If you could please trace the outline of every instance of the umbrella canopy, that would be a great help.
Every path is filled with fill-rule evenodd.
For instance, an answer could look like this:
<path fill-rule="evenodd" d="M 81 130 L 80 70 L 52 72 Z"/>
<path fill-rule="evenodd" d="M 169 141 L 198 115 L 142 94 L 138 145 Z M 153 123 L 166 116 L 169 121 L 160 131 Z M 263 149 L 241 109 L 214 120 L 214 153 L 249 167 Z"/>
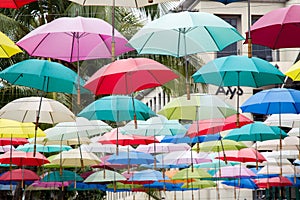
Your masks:
<path fill-rule="evenodd" d="M 180 77 L 170 69 L 156 61 L 146 58 L 129 58 L 125 59 L 118 60 L 101 68 L 90 77 L 86 83 L 84 87 L 92 91 L 95 95 L 108 94 L 130 94 L 133 92 L 138 91 L 149 88 L 160 86 L 174 79 Z"/>
<path fill-rule="evenodd" d="M 72 183 L 68 186 L 67 190 L 70 191 L 81 191 L 94 190 L 98 190 L 105 191 L 106 189 L 105 185 L 97 184 L 89 184 L 81 182 L 77 182 L 79 183 Z"/>
<path fill-rule="evenodd" d="M 266 161 L 266 159 L 261 153 L 256 150 L 252 148 L 242 148 L 244 149 L 237 150 L 225 151 L 226 156 L 226 160 L 232 161 L 243 162 L 262 162 Z M 217 156 L 216 159 L 220 159 L 225 160 L 225 157 L 223 156 Z"/>
<path fill-rule="evenodd" d="M 139 54 L 154 54 L 171 55 L 176 57 L 180 57 L 201 52 L 218 51 L 233 43 L 243 39 L 243 38 L 234 27 L 215 15 L 203 12 L 193 12 L 183 11 L 185 12 L 170 13 L 148 23 L 129 40 L 129 44 L 136 49 Z M 201 35 L 201 37 L 197 36 Z"/>
<path fill-rule="evenodd" d="M 239 162 L 233 162 L 229 161 L 226 163 L 225 161 L 217 159 L 213 159 L 212 162 L 209 162 L 197 164 L 194 165 L 195 168 L 203 168 L 210 169 L 208 168 L 215 169 L 219 169 L 220 167 L 229 166 L 233 166 L 239 164 Z"/>
<path fill-rule="evenodd" d="M 158 116 L 149 118 L 149 119 L 145 121 L 141 121 L 141 120 L 137 121 L 137 127 L 136 129 L 134 121 L 131 121 L 121 128 L 122 131 L 124 131 L 124 134 L 131 134 L 138 135 L 151 136 L 170 135 L 185 134 L 187 130 L 184 126 L 179 123 L 178 120 L 168 120 L 165 116 L 159 115 Z"/>
<path fill-rule="evenodd" d="M 271 140 L 259 142 L 259 141 L 254 144 L 253 147 L 254 147 L 258 150 L 262 150 L 260 151 L 267 150 L 272 150 L 279 151 L 280 149 L 280 140 L 278 139 L 273 139 L 275 140 Z M 299 144 L 300 140 L 298 137 L 294 136 L 290 136 L 284 138 L 281 143 L 282 143 L 282 150 L 298 150 L 299 148 Z"/>
<path fill-rule="evenodd" d="M 118 0 L 114 2 L 116 7 L 129 7 L 136 8 L 140 7 L 149 6 L 155 4 L 166 2 L 168 0 L 157 0 L 154 2 L 146 0 L 138 0 L 122 1 L 118 1 Z M 100 2 L 96 0 L 68 0 L 84 6 L 112 6 L 112 2 L 110 1 L 102 1 Z"/>
<path fill-rule="evenodd" d="M 248 168 L 244 166 L 238 165 L 234 165 L 236 166 L 228 166 L 222 167 L 215 173 L 214 177 L 217 178 L 245 178 L 254 177 L 257 175 Z"/>
<path fill-rule="evenodd" d="M 133 120 L 135 115 L 137 120 L 146 120 L 151 117 L 156 116 L 156 114 L 145 104 L 138 100 L 132 98 L 128 96 L 122 96 L 116 95 L 114 96 L 109 96 L 103 97 L 93 102 L 83 109 L 78 115 L 78 116 L 86 118 L 90 120 L 107 120 L 117 122 Z"/>
<path fill-rule="evenodd" d="M 124 169 L 129 166 L 126 164 L 113 164 L 107 161 L 110 157 L 110 155 L 105 156 L 100 158 L 101 162 L 100 164 L 90 166 L 93 168 L 100 168 L 112 170 L 120 169 Z M 136 167 L 139 165 L 133 164 L 135 165 L 130 165 L 130 167 Z"/>
<path fill-rule="evenodd" d="M 164 143 L 159 143 L 157 144 L 153 143 L 156 145 L 151 144 L 145 145 L 139 145 L 136 149 L 136 151 L 138 151 L 146 153 L 152 153 L 150 154 L 157 153 L 168 153 L 176 151 L 185 151 L 190 150 L 190 146 L 187 144 L 182 144 Z"/>
<path fill-rule="evenodd" d="M 261 122 L 254 122 L 254 123 L 243 126 L 243 127 L 231 130 L 224 138 L 225 139 L 233 140 L 238 141 L 262 141 L 283 138 L 289 136 L 283 130 L 276 126 L 268 126 Z"/>
<path fill-rule="evenodd" d="M 198 82 L 202 83 L 211 84 L 219 86 L 245 86 L 258 88 L 259 87 L 274 84 L 282 84 L 284 80 L 285 76 L 282 72 L 278 70 L 275 66 L 268 62 L 262 59 L 254 57 L 250 58 L 246 56 L 237 56 L 233 55 L 230 56 L 218 58 L 210 62 L 203 66 L 195 73 L 193 75 L 194 82 Z"/>
<path fill-rule="evenodd" d="M 39 27 L 32 31 L 17 42 L 18 45 L 27 51 L 29 55 L 34 56 L 47 57 L 54 58 L 71 62 L 82 60 L 101 58 L 111 58 L 111 38 L 112 26 L 103 20 L 96 18 L 86 18 L 78 16 L 79 17 L 61 17 Z M 124 46 L 127 42 L 126 38 L 120 34 L 116 29 L 115 32 L 115 42 L 116 40 L 115 56 L 132 50 L 132 48 Z"/>
<path fill-rule="evenodd" d="M 235 180 L 237 179 L 233 180 L 222 181 L 222 185 L 223 184 L 236 187 L 239 188 L 245 188 L 254 190 L 259 188 L 258 187 L 254 181 L 248 178 L 242 178 L 237 180 Z"/>
<path fill-rule="evenodd" d="M 23 51 L 8 37 L 3 33 L 0 30 L 0 58 L 9 58 L 14 55 L 21 52 Z M 0 6 L 6 6 L 1 4 L 3 4 L 1 1 Z"/>
<path fill-rule="evenodd" d="M 59 171 L 52 171 L 44 175 L 44 176 L 41 180 L 41 182 L 57 182 L 74 181 L 83 181 L 83 178 L 79 175 L 72 171 L 66 170 L 62 170 L 61 174 Z"/>
<path fill-rule="evenodd" d="M 236 114 L 225 118 L 201 120 L 195 121 L 193 123 L 189 128 L 186 134 L 190 137 L 193 137 L 201 135 L 214 134 L 223 131 L 232 129 L 237 128 L 237 118 Z M 245 116 L 240 114 L 239 117 L 239 127 L 252 123 L 254 122 L 248 118 Z"/>
<path fill-rule="evenodd" d="M 241 107 L 242 111 L 244 112 L 248 112 L 260 114 L 275 114 L 292 113 L 296 114 L 300 113 L 300 91 L 292 89 L 282 88 L 274 88 L 272 89 L 264 90 L 257 93 L 252 96 L 245 101 Z"/>
<path fill-rule="evenodd" d="M 145 144 L 158 143 L 159 141 L 154 138 L 156 137 L 152 136 L 141 136 L 125 135 L 119 132 L 118 129 L 114 129 L 110 132 L 106 133 L 102 136 L 99 138 L 98 142 L 102 144 L 116 144 L 124 146 L 127 145 L 134 145 Z"/>
<path fill-rule="evenodd" d="M 15 145 L 15 146 L 19 145 L 23 145 L 29 142 L 28 139 L 24 138 L 0 138 L 0 146 L 11 145 Z"/>
<path fill-rule="evenodd" d="M 281 167 L 277 164 L 271 164 L 267 162 L 265 166 L 261 168 L 261 170 L 256 174 L 270 175 L 268 174 L 277 175 L 283 174 L 287 175 L 291 175 L 298 174 L 299 172 L 299 170 L 295 169 L 293 165 L 287 163 L 283 165 L 282 170 Z"/>
<path fill-rule="evenodd" d="M 288 178 L 280 176 L 281 177 L 264 178 L 254 180 L 254 181 L 259 188 L 264 188 L 277 187 L 281 187 L 292 186 L 293 184 Z"/>
<path fill-rule="evenodd" d="M 176 173 L 172 178 L 172 180 L 180 180 L 195 179 L 208 178 L 212 178 L 212 176 L 203 169 L 197 168 L 198 169 L 187 168 L 185 169 L 183 169 Z"/>
<path fill-rule="evenodd" d="M 34 187 L 52 188 L 67 187 L 70 183 L 66 181 L 62 182 L 55 182 L 57 181 L 51 182 L 47 182 L 35 181 L 35 182 L 30 185 Z"/>
<path fill-rule="evenodd" d="M 213 187 L 216 187 L 216 183 L 214 181 L 206 180 L 200 180 L 196 179 L 196 180 L 189 183 L 185 183 L 180 187 L 185 188 L 197 188 L 201 189 Z"/>
<path fill-rule="evenodd" d="M 236 2 L 245 1 L 243 0 L 211 0 L 214 1 L 219 2 L 225 4 L 225 5 Z"/>
<path fill-rule="evenodd" d="M 257 44 L 269 47 L 272 49 L 287 48 L 299 47 L 300 45 L 299 40 L 297 39 L 300 32 L 300 28 L 297 25 L 300 21 L 298 14 L 300 10 L 300 5 L 292 5 L 290 6 L 273 10 L 267 13 L 260 18 L 252 25 L 250 29 L 251 33 L 251 37 L 253 44 Z M 246 33 L 247 37 L 249 35 Z"/>
<path fill-rule="evenodd" d="M 78 78 L 80 81 L 81 93 L 88 93 L 90 92 L 83 88 L 84 82 L 74 71 L 67 67 L 59 63 L 46 60 L 28 59 L 15 64 L 7 68 L 0 72 L 0 78 L 5 80 L 12 84 L 17 85 L 25 86 L 33 88 L 47 92 L 60 92 L 65 93 L 76 94 L 78 87 Z"/>
<path fill-rule="evenodd" d="M 164 115 L 167 119 L 174 119 L 195 120 L 210 119 L 221 118 L 225 118 L 232 115 L 236 114 L 236 110 L 231 106 L 220 99 L 214 95 L 196 93 L 191 95 L 191 99 L 187 100 L 186 96 L 177 97 L 172 100 L 161 109 L 158 114 Z"/>
<path fill-rule="evenodd" d="M 90 138 L 96 135 L 99 135 L 105 132 L 112 130 L 111 126 L 100 120 L 89 120 L 83 117 L 76 117 L 76 121 L 74 122 L 61 122 L 55 125 L 54 127 L 46 129 L 45 132 L 47 134 L 46 139 L 49 140 L 62 140 L 79 138 L 85 137 L 86 138 Z"/>
<path fill-rule="evenodd" d="M 286 75 L 292 79 L 294 81 L 299 81 L 300 79 L 299 72 L 300 74 L 300 62 L 298 61 L 288 69 L 285 73 L 285 75 Z"/>
<path fill-rule="evenodd" d="M 84 183 L 96 183 L 107 182 L 124 181 L 127 179 L 122 175 L 114 171 L 108 170 L 103 170 L 94 173 L 87 177 L 84 181 Z"/>
<path fill-rule="evenodd" d="M 89 152 L 81 151 L 78 149 L 71 149 L 73 150 L 65 151 L 64 151 L 58 154 L 52 159 L 51 164 L 55 164 L 70 167 L 76 167 L 89 166 L 101 163 L 101 160 L 93 153 Z"/>
<path fill-rule="evenodd" d="M 116 153 L 116 148 L 115 144 L 107 144 L 95 143 L 92 143 L 88 144 L 83 144 L 79 147 L 84 151 L 96 153 L 105 153 L 112 154 Z M 121 152 L 125 152 L 134 150 L 134 148 L 132 146 L 128 145 L 126 146 L 119 146 L 119 149 L 117 149 Z"/>
<path fill-rule="evenodd" d="M 199 142 L 212 141 L 220 140 L 221 138 L 220 134 L 218 133 L 214 134 L 212 134 L 200 136 L 192 137 L 193 138 L 184 135 L 180 135 L 170 136 L 168 135 L 164 137 L 161 141 L 161 143 L 173 143 L 177 144 L 182 143 L 189 143 L 187 144 L 195 143 Z"/>
<path fill-rule="evenodd" d="M 35 134 L 35 126 L 34 124 L 30 122 L 24 123 L 18 121 L 6 119 L 0 119 L 0 137 L 4 139 L 6 138 L 12 142 L 8 144 L 10 144 L 14 142 L 11 140 L 15 140 L 17 138 L 33 138 Z M 42 137 L 46 135 L 39 127 L 37 130 L 37 137 Z M 29 141 L 25 140 L 28 141 L 24 143 L 26 143 Z"/>
<path fill-rule="evenodd" d="M 36 122 L 37 115 L 39 108 L 40 102 L 42 102 L 40 111 L 39 118 L 39 123 L 45 123 L 54 124 L 60 122 L 71 121 L 75 121 L 75 115 L 65 106 L 59 102 L 52 99 L 42 97 L 24 97 L 12 101 L 7 104 L 0 109 L 0 117 L 2 118 L 14 120 L 22 122 Z"/>
<path fill-rule="evenodd" d="M 223 150 L 239 150 L 243 148 L 246 148 L 247 146 L 241 142 L 237 142 L 232 140 L 221 139 L 223 140 L 216 141 L 212 141 L 200 143 L 200 145 L 199 146 L 195 145 L 191 148 L 194 150 L 200 150 L 200 152 L 219 152 Z"/>
<path fill-rule="evenodd" d="M 268 118 L 263 122 L 269 126 L 274 126 L 289 127 L 291 128 L 296 127 L 300 127 L 300 115 L 298 114 L 273 114 L 269 116 L 268 117 Z"/>
<path fill-rule="evenodd" d="M 9 151 L 1 155 L 0 156 L 0 163 L 5 164 L 11 164 L 9 163 L 19 166 L 41 166 L 41 165 L 49 163 L 49 160 L 42 154 L 37 152 L 35 156 L 34 156 L 33 152 L 26 152 L 14 150 L 15 151 Z"/>
<path fill-rule="evenodd" d="M 207 153 L 200 152 L 202 153 L 196 153 L 198 152 L 187 150 L 189 151 L 175 151 L 165 154 L 163 154 L 161 159 L 160 163 L 167 166 L 168 165 L 172 165 L 191 164 L 197 164 L 207 162 L 211 162 L 211 159 Z"/>
<path fill-rule="evenodd" d="M 164 176 L 162 172 L 154 170 L 149 169 L 147 170 L 137 171 L 133 172 L 132 176 L 128 179 L 129 183 L 131 181 L 137 182 L 142 181 L 142 182 L 147 181 L 156 181 L 165 180 L 169 180 L 169 178 Z"/>
<path fill-rule="evenodd" d="M 5 0 L 0 3 L 0 8 L 10 8 L 17 9 L 23 7 L 23 6 L 36 1 L 38 0 Z"/>
<path fill-rule="evenodd" d="M 37 152 L 50 153 L 63 151 L 67 151 L 71 149 L 72 149 L 72 147 L 65 145 L 45 145 L 37 144 L 36 146 L 36 150 Z M 34 145 L 32 144 L 27 144 L 23 145 L 20 145 L 15 149 L 19 151 L 29 152 L 33 152 L 34 150 Z"/>
<path fill-rule="evenodd" d="M 39 180 L 40 178 L 36 173 L 30 170 L 26 169 L 13 169 L 15 170 L 8 171 L 0 175 L 0 181 L 32 181 Z"/>
<path fill-rule="evenodd" d="M 134 164 L 150 164 L 155 162 L 155 158 L 150 154 L 145 153 L 136 151 L 132 151 L 128 152 L 120 152 L 117 154 L 115 154 L 111 155 L 107 161 L 113 164 L 129 164 L 127 165 Z"/>

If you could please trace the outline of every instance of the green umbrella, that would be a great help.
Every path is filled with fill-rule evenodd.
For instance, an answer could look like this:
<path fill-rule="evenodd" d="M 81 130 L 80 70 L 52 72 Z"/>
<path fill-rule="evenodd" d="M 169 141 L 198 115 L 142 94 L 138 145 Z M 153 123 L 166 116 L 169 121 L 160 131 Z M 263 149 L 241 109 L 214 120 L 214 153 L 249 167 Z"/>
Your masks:
<path fill-rule="evenodd" d="M 107 188 L 112 189 L 116 188 L 118 191 L 118 189 L 121 190 L 125 189 L 126 190 L 131 190 L 137 188 L 141 188 L 144 186 L 137 184 L 124 184 L 120 182 L 117 182 L 114 187 L 114 184 L 110 184 L 112 183 L 106 185 Z"/>
<path fill-rule="evenodd" d="M 195 188 L 205 189 L 204 188 L 216 187 L 216 183 L 214 181 L 206 180 L 200 180 L 196 179 L 195 181 L 188 183 L 188 182 L 183 184 L 181 187 L 184 188 L 190 188 L 188 189 Z"/>
<path fill-rule="evenodd" d="M 199 148 L 200 152 L 219 152 L 223 150 L 240 150 L 238 149 L 246 148 L 247 146 L 241 142 L 237 142 L 232 140 L 227 140 L 221 139 L 223 140 L 216 141 L 212 141 L 200 143 L 200 144 L 198 148 L 195 144 L 192 148 L 194 150 L 199 150 L 197 149 Z"/>
<path fill-rule="evenodd" d="M 41 181 L 42 182 L 56 182 L 73 181 L 83 181 L 83 178 L 79 175 L 74 172 L 67 170 L 62 170 L 62 171 L 61 175 L 59 171 L 54 171 L 50 172 L 43 177 Z"/>
<path fill-rule="evenodd" d="M 114 171 L 108 170 L 103 170 L 94 173 L 87 177 L 84 181 L 86 183 L 94 183 L 109 182 L 124 181 L 127 179 L 124 176 Z"/>
<path fill-rule="evenodd" d="M 225 118 L 229 116 L 233 115 L 237 113 L 234 108 L 217 97 L 213 95 L 197 93 L 191 95 L 190 100 L 187 100 L 186 96 L 182 96 L 174 99 L 164 106 L 165 107 L 157 113 L 163 115 L 169 119 L 197 120 L 211 119 L 218 118 Z"/>
<path fill-rule="evenodd" d="M 211 178 L 213 177 L 210 174 L 204 170 L 199 168 L 197 169 L 192 169 L 191 167 L 189 168 L 188 168 L 181 170 L 175 174 L 172 178 L 172 180 L 177 180 L 194 179 Z"/>
<path fill-rule="evenodd" d="M 226 164 L 226 162 L 222 160 L 218 159 L 214 159 L 214 160 L 211 161 L 213 162 L 208 162 L 197 164 L 194 165 L 195 168 L 210 168 L 217 169 L 221 167 L 228 166 L 233 166 L 239 164 L 239 162 L 233 162 L 231 161 Z"/>

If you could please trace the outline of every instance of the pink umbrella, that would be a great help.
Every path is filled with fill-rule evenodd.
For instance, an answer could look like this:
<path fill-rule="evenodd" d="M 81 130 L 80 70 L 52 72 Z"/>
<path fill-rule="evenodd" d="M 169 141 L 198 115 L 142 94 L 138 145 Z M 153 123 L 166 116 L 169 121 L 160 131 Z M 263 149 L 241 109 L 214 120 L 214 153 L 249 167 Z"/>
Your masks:
<path fill-rule="evenodd" d="M 63 186 L 65 187 L 69 185 L 70 183 L 66 181 L 62 182 L 47 182 L 35 181 L 36 182 L 32 183 L 32 186 L 35 187 L 51 188 L 63 187 Z"/>
<path fill-rule="evenodd" d="M 236 166 L 229 166 L 221 167 L 218 171 L 214 176 L 214 177 L 219 178 L 241 178 L 254 177 L 257 175 L 249 169 L 244 166 L 238 165 L 234 165 Z"/>
<path fill-rule="evenodd" d="M 111 58 L 111 38 L 112 26 L 108 23 L 100 19 L 94 18 L 86 18 L 78 16 L 79 17 L 61 17 L 47 24 L 41 26 L 32 31 L 16 43 L 28 52 L 32 56 L 48 57 L 63 60 L 70 62 L 75 62 L 80 60 L 84 60 L 102 58 Z M 115 29 L 116 50 L 116 56 L 134 49 L 125 46 L 127 39 L 117 31 Z"/>
<path fill-rule="evenodd" d="M 176 78 L 179 76 L 162 64 L 158 62 L 151 59 L 145 58 L 129 58 L 115 61 L 101 68 L 95 73 L 92 76 L 86 83 L 84 87 L 92 91 L 95 95 L 108 94 L 130 94 L 133 92 L 149 88 L 160 86 L 167 82 Z"/>
<path fill-rule="evenodd" d="M 9 151 L 1 155 L 0 156 L 0 163 L 5 164 L 12 164 L 20 166 L 41 166 L 41 165 L 49 163 L 49 160 L 42 154 L 38 152 L 37 151 L 34 157 L 34 152 L 27 152 L 19 151 L 13 150 L 15 151 Z"/>

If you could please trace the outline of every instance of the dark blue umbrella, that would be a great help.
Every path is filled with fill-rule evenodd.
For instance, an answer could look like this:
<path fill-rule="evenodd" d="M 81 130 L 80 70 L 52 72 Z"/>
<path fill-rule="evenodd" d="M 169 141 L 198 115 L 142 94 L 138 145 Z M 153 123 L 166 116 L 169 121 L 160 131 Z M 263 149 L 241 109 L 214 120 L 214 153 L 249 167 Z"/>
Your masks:
<path fill-rule="evenodd" d="M 167 136 L 164 137 L 161 141 L 161 143 L 176 143 L 174 144 L 183 143 L 189 143 L 187 144 L 194 143 L 199 143 L 203 142 L 210 141 L 220 140 L 221 138 L 221 137 L 219 133 L 215 134 L 212 134 L 195 137 L 191 138 L 187 136 L 183 135 Z"/>
<path fill-rule="evenodd" d="M 219 2 L 225 4 L 225 5 L 236 2 L 244 1 L 246 0 L 211 0 L 214 1 Z"/>
<path fill-rule="evenodd" d="M 97 184 L 89 184 L 81 182 L 77 182 L 75 186 L 75 183 L 71 183 L 67 188 L 68 191 L 72 191 L 76 190 L 78 191 L 95 190 L 100 190 L 105 191 L 106 188 L 105 185 Z"/>
<path fill-rule="evenodd" d="M 241 188 L 245 188 L 254 190 L 259 188 L 258 187 L 251 179 L 247 178 L 242 178 L 238 180 L 236 179 L 232 180 L 222 181 L 222 185 L 223 184 L 236 187 Z"/>

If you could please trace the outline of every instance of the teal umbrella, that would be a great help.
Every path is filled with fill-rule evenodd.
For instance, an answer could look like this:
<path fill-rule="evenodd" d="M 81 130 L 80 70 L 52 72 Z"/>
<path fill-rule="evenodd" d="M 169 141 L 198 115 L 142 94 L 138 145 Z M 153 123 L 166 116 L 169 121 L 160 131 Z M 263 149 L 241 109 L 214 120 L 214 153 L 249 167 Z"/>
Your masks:
<path fill-rule="evenodd" d="M 41 182 L 56 182 L 73 181 L 83 181 L 83 178 L 79 175 L 72 171 L 66 170 L 62 170 L 62 173 L 61 173 L 58 171 L 54 171 L 50 172 L 44 176 L 41 180 Z"/>
<path fill-rule="evenodd" d="M 36 144 L 36 150 L 37 152 L 50 153 L 54 152 L 67 151 L 71 149 L 72 149 L 72 147 L 65 145 L 46 145 Z M 17 150 L 27 152 L 33 152 L 34 150 L 34 145 L 32 144 L 26 144 L 24 145 L 20 145 L 15 149 Z"/>
<path fill-rule="evenodd" d="M 254 123 L 242 126 L 241 128 L 237 128 L 230 131 L 223 139 L 226 139 L 238 141 L 261 141 L 284 138 L 288 136 L 286 132 L 283 131 L 283 130 L 276 126 L 269 126 L 261 122 L 254 122 Z"/>
<path fill-rule="evenodd" d="M 241 86 L 253 87 L 256 88 L 268 85 L 277 84 L 283 84 L 285 76 L 281 71 L 279 71 L 276 67 L 270 63 L 262 59 L 254 57 L 250 58 L 246 56 L 239 56 L 233 55 L 225 57 L 218 58 L 208 63 L 200 68 L 197 72 L 192 75 L 194 82 L 198 83 L 202 83 L 211 84 L 218 86 L 237 86 L 238 88 Z M 237 95 L 237 110 L 239 110 L 239 95 Z M 237 124 L 239 127 L 239 113 L 237 113 Z"/>
<path fill-rule="evenodd" d="M 86 118 L 90 120 L 104 120 L 116 122 L 128 121 L 136 119 L 139 120 L 146 120 L 156 115 L 148 106 L 140 101 L 129 96 L 113 95 L 115 96 L 109 96 L 103 97 L 93 102 L 83 109 L 78 115 L 78 116 Z"/>
<path fill-rule="evenodd" d="M 227 46 L 240 40 L 244 39 L 235 28 L 225 21 L 217 16 L 209 13 L 201 12 L 194 12 L 182 11 L 184 12 L 173 13 L 169 13 L 159 18 L 148 23 L 133 36 L 128 42 L 132 47 L 136 49 L 139 54 L 156 54 L 169 55 L 177 57 L 181 57 L 202 52 L 211 52 L 223 50 Z M 187 62 L 185 62 L 186 79 L 188 99 L 189 99 L 189 93 L 190 89 L 189 84 L 189 79 L 187 71 Z"/>
<path fill-rule="evenodd" d="M 67 67 L 59 63 L 46 60 L 30 59 L 15 64 L 7 68 L 0 72 L 0 78 L 5 80 L 14 85 L 18 85 L 25 86 L 37 89 L 46 92 L 60 92 L 73 94 L 77 94 L 77 87 L 78 83 L 77 81 L 79 77 L 74 71 Z M 90 93 L 87 89 L 83 88 L 84 82 L 80 77 L 80 93 Z"/>

